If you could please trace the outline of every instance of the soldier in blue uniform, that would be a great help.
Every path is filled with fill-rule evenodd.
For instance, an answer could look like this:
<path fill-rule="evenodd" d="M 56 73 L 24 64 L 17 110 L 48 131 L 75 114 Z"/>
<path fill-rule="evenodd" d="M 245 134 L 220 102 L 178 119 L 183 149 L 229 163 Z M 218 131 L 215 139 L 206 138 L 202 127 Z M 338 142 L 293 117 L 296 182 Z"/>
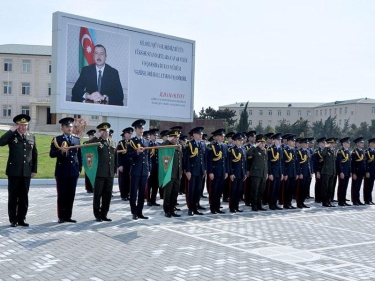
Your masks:
<path fill-rule="evenodd" d="M 352 206 L 346 202 L 346 196 L 349 179 L 351 176 L 351 154 L 349 150 L 350 146 L 350 140 L 349 136 L 344 138 L 340 139 L 340 141 L 342 148 L 337 151 L 336 162 L 336 166 L 337 172 L 339 179 L 337 196 L 338 200 L 338 206 Z"/>
<path fill-rule="evenodd" d="M 364 180 L 364 186 L 363 190 L 364 200 L 365 204 L 374 205 L 374 203 L 372 200 L 372 193 L 374 184 L 375 174 L 375 160 L 374 162 L 375 156 L 375 138 L 368 139 L 369 147 L 365 152 L 366 156 L 366 172 Z"/>
<path fill-rule="evenodd" d="M 354 206 L 365 205 L 360 200 L 360 190 L 362 183 L 364 177 L 366 172 L 366 157 L 365 153 L 363 149 L 364 145 L 364 141 L 363 137 L 359 137 L 354 140 L 356 147 L 352 152 L 351 155 L 352 184 L 351 188 L 352 192 L 352 201 Z"/>
<path fill-rule="evenodd" d="M 130 181 L 130 176 L 131 160 L 128 154 L 128 147 L 132 134 L 134 130 L 132 127 L 128 127 L 122 130 L 123 139 L 119 141 L 117 147 L 117 151 L 123 151 L 118 153 L 118 174 L 120 194 L 122 201 L 129 201 Z"/>
<path fill-rule="evenodd" d="M 188 182 L 188 191 L 186 195 L 187 202 L 189 210 L 188 213 L 189 216 L 198 215 L 202 215 L 204 214 L 198 211 L 198 207 L 199 201 L 203 178 L 206 172 L 206 165 L 205 148 L 202 142 L 203 127 L 197 127 L 193 129 L 192 128 L 191 132 L 193 136 L 192 140 L 188 141 L 187 147 L 184 154 L 184 171 L 186 175 Z"/>
<path fill-rule="evenodd" d="M 224 202 L 228 202 L 229 197 L 229 193 L 231 182 L 230 178 L 228 176 L 224 181 L 224 185 L 222 197 L 223 198 L 222 201 Z M 230 132 L 225 135 L 226 140 L 226 144 L 228 149 L 232 147 L 232 142 L 233 142 L 232 138 L 235 133 L 234 132 Z"/>
<path fill-rule="evenodd" d="M 227 154 L 228 150 L 227 146 L 223 144 L 225 133 L 225 129 L 219 129 L 211 133 L 214 139 L 208 147 L 207 152 L 207 172 L 209 180 L 211 181 L 210 186 L 209 196 L 210 208 L 212 214 L 221 213 L 225 213 L 220 210 L 220 200 L 224 185 L 224 181 L 228 176 L 228 167 Z"/>
<path fill-rule="evenodd" d="M 250 171 L 252 163 L 252 155 L 247 155 L 247 176 L 244 187 L 244 198 L 245 206 L 251 206 L 252 186 L 251 176 L 249 171 Z M 255 147 L 256 130 L 252 130 L 248 132 L 247 131 L 246 136 L 248 141 L 244 146 L 245 150 L 248 151 L 251 147 Z"/>
<path fill-rule="evenodd" d="M 8 145 L 9 149 L 9 153 L 6 170 L 6 174 L 8 178 L 8 213 L 10 225 L 11 227 L 22 226 L 27 227 L 30 225 L 25 221 L 28 208 L 28 195 L 31 179 L 37 174 L 37 162 L 38 156 L 35 139 L 34 135 L 27 132 L 28 124 L 30 120 L 30 116 L 23 114 L 13 117 L 14 126 L 12 127 L 0 137 L 0 146 Z"/>
<path fill-rule="evenodd" d="M 267 151 L 268 155 L 268 178 L 270 182 L 270 187 L 269 206 L 270 210 L 282 210 L 282 208 L 277 205 L 277 201 L 279 197 L 280 193 L 281 185 L 281 181 L 283 177 L 283 150 L 281 147 L 281 140 L 282 138 L 280 133 L 277 133 L 272 136 L 273 141 L 273 145 L 269 147 Z"/>
<path fill-rule="evenodd" d="M 309 156 L 309 160 L 308 160 L 310 164 L 311 170 L 313 175 L 315 174 L 313 162 L 314 146 L 314 139 L 315 138 L 311 137 L 306 139 L 308 139 L 308 148 L 307 148 Z M 313 199 L 315 198 L 310 195 L 311 181 L 312 183 L 312 175 L 309 179 L 308 188 L 306 199 Z"/>
<path fill-rule="evenodd" d="M 229 204 L 229 208 L 231 213 L 242 212 L 239 208 L 239 203 L 242 192 L 243 186 L 243 182 L 246 180 L 247 162 L 246 152 L 242 145 L 244 136 L 240 133 L 237 133 L 232 137 L 233 141 L 233 145 L 228 151 L 228 174 L 231 181 L 230 193 Z"/>
<path fill-rule="evenodd" d="M 82 159 L 81 150 L 78 148 L 70 148 L 68 147 L 80 145 L 80 139 L 77 137 L 72 135 L 74 118 L 66 117 L 59 120 L 63 134 L 52 139 L 49 155 L 52 158 L 56 158 L 55 173 L 57 196 L 57 207 L 58 223 L 71 222 L 76 224 L 76 220 L 72 219 L 72 212 L 78 178 L 82 168 Z"/>
<path fill-rule="evenodd" d="M 158 176 L 159 170 L 158 172 L 159 167 L 158 162 L 158 149 L 151 149 L 150 152 L 150 164 L 151 168 L 150 175 L 148 179 L 148 183 L 147 185 L 146 192 L 147 206 L 160 206 L 160 204 L 156 203 L 156 199 L 159 188 L 159 180 Z M 151 129 L 148 131 L 149 137 L 149 147 L 155 147 L 160 145 L 156 142 L 156 141 L 158 134 L 159 129 Z"/>
<path fill-rule="evenodd" d="M 300 141 L 300 149 L 298 149 L 298 155 L 297 153 L 300 168 L 299 173 L 299 180 L 298 178 L 299 183 L 298 188 L 297 195 L 296 199 L 298 208 L 311 208 L 305 204 L 305 200 L 308 194 L 310 179 L 312 176 L 312 168 L 310 165 L 310 157 L 308 149 L 308 138 L 302 138 Z"/>
<path fill-rule="evenodd" d="M 319 147 L 314 151 L 313 158 L 313 168 L 315 175 L 315 181 L 316 179 L 315 186 L 315 202 L 318 203 L 322 203 L 322 192 L 321 185 L 322 187 L 321 178 L 321 172 L 323 164 L 323 158 L 321 155 L 322 150 L 324 149 L 326 142 L 325 144 L 326 137 L 322 137 L 318 139 L 317 138 L 317 142 Z"/>
<path fill-rule="evenodd" d="M 130 203 L 133 220 L 142 219 L 147 219 L 149 218 L 143 215 L 143 211 L 145 196 L 145 191 L 148 177 L 150 176 L 151 167 L 150 164 L 150 155 L 148 150 L 143 149 L 148 146 L 148 141 L 142 138 L 144 127 L 147 121 L 140 119 L 132 123 L 132 125 L 134 128 L 136 136 L 131 139 L 128 148 L 129 157 L 132 159 L 132 164 L 130 172 L 131 178 Z"/>
<path fill-rule="evenodd" d="M 85 189 L 87 193 L 93 193 L 93 187 L 86 173 L 85 174 Z M 95 130 L 89 130 L 86 134 L 88 135 L 89 139 L 89 140 L 93 138 L 96 132 Z M 88 142 L 86 141 L 82 144 L 86 144 Z"/>
<path fill-rule="evenodd" d="M 287 145 L 285 147 L 283 151 L 284 155 L 283 154 L 284 168 L 284 181 L 285 179 L 284 188 L 284 194 L 283 199 L 284 209 L 296 209 L 296 207 L 292 206 L 292 197 L 295 191 L 295 187 L 298 174 L 299 170 L 300 170 L 299 166 L 299 162 L 297 156 L 295 148 L 295 139 L 296 141 L 295 135 L 291 134 L 286 137 L 287 141 Z"/>

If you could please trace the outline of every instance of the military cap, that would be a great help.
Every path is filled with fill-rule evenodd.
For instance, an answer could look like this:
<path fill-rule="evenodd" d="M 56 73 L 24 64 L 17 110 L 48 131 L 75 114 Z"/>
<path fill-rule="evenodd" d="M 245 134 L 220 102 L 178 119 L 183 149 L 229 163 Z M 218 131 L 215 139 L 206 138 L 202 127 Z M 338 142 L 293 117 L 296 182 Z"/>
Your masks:
<path fill-rule="evenodd" d="M 213 136 L 217 136 L 220 135 L 224 136 L 225 134 L 225 129 L 221 128 L 222 129 L 218 129 L 211 133 Z"/>
<path fill-rule="evenodd" d="M 127 133 L 131 134 L 135 131 L 134 130 L 132 127 L 128 127 L 122 130 L 123 133 Z"/>
<path fill-rule="evenodd" d="M 281 140 L 282 138 L 280 133 L 276 133 L 271 136 L 271 138 L 275 140 L 276 139 Z"/>
<path fill-rule="evenodd" d="M 317 140 L 318 143 L 325 142 L 326 141 L 326 137 L 322 137 L 318 139 Z"/>
<path fill-rule="evenodd" d="M 287 133 L 283 135 L 282 134 L 282 139 L 287 139 L 289 135 L 290 137 L 291 133 Z"/>
<path fill-rule="evenodd" d="M 138 119 L 140 120 L 137 120 L 132 123 L 132 127 L 137 128 L 143 127 L 146 123 L 146 121 L 142 119 Z"/>
<path fill-rule="evenodd" d="M 271 132 L 268 133 L 263 135 L 268 139 L 273 137 L 272 136 L 275 134 Z"/>
<path fill-rule="evenodd" d="M 314 139 L 314 137 L 308 137 L 307 139 L 310 144 Z"/>
<path fill-rule="evenodd" d="M 357 138 L 352 142 L 356 143 L 360 142 L 364 142 L 364 138 L 363 137 L 359 137 Z"/>
<path fill-rule="evenodd" d="M 192 130 L 191 130 L 187 133 L 191 136 L 193 135 L 193 134 Z"/>
<path fill-rule="evenodd" d="M 298 142 L 303 143 L 309 143 L 309 138 L 300 138 L 300 141 Z"/>
<path fill-rule="evenodd" d="M 174 126 L 169 129 L 171 130 L 182 130 L 182 126 Z"/>
<path fill-rule="evenodd" d="M 290 134 L 286 137 L 287 141 L 296 141 L 296 135 L 294 134 Z"/>
<path fill-rule="evenodd" d="M 158 135 L 159 129 L 155 129 L 157 128 L 153 129 L 151 129 L 147 132 L 151 135 L 159 136 Z"/>
<path fill-rule="evenodd" d="M 224 136 L 227 138 L 232 138 L 235 133 L 233 132 L 229 132 Z"/>
<path fill-rule="evenodd" d="M 167 136 L 170 130 L 164 130 L 160 132 L 160 136 L 162 137 Z"/>
<path fill-rule="evenodd" d="M 265 142 L 266 140 L 266 139 L 265 135 L 261 134 L 257 134 L 259 135 L 256 135 L 256 142 Z"/>
<path fill-rule="evenodd" d="M 186 141 L 187 140 L 187 136 L 186 135 L 182 135 L 182 133 L 179 138 L 181 141 Z"/>
<path fill-rule="evenodd" d="M 143 137 L 147 137 L 149 135 L 149 131 L 144 131 L 143 133 Z"/>
<path fill-rule="evenodd" d="M 13 118 L 13 122 L 17 124 L 28 124 L 31 118 L 29 115 L 24 114 L 20 114 L 18 115 Z"/>
<path fill-rule="evenodd" d="M 256 136 L 256 131 L 254 130 L 252 130 L 248 132 L 245 134 L 247 137 L 252 137 Z"/>
<path fill-rule="evenodd" d="M 66 117 L 64 118 L 63 118 L 59 120 L 59 124 L 63 125 L 68 126 L 74 122 L 74 118 L 70 117 Z"/>
<path fill-rule="evenodd" d="M 213 142 L 214 140 L 212 135 L 208 140 L 209 142 Z"/>
<path fill-rule="evenodd" d="M 375 143 L 375 138 L 372 138 L 368 140 L 368 143 Z"/>
<path fill-rule="evenodd" d="M 340 142 L 341 144 L 345 142 L 348 143 L 350 143 L 350 137 L 345 137 L 341 139 L 340 138 Z"/>
<path fill-rule="evenodd" d="M 100 130 L 109 131 L 109 128 L 112 126 L 108 123 L 107 122 L 99 124 L 96 128 Z"/>
<path fill-rule="evenodd" d="M 112 136 L 114 132 L 114 130 L 110 129 L 109 132 L 109 136 Z"/>
<path fill-rule="evenodd" d="M 180 129 L 174 129 L 169 131 L 168 131 L 167 135 L 171 137 L 173 136 L 174 137 L 178 137 L 176 136 L 180 135 L 181 131 Z M 187 137 L 186 135 L 185 137 Z"/>
<path fill-rule="evenodd" d="M 296 142 L 301 143 L 302 138 L 299 137 L 295 139 Z"/>
<path fill-rule="evenodd" d="M 94 130 L 90 130 L 86 133 L 88 136 L 93 135 L 97 132 Z"/>
<path fill-rule="evenodd" d="M 326 139 L 326 142 L 329 143 L 334 143 L 339 139 L 334 137 L 330 137 Z"/>
<path fill-rule="evenodd" d="M 235 133 L 232 137 L 233 140 L 243 140 L 244 138 L 242 133 Z"/>
<path fill-rule="evenodd" d="M 208 138 L 207 134 L 203 134 L 202 136 L 202 140 L 207 140 L 207 136 Z"/>
<path fill-rule="evenodd" d="M 203 134 L 204 127 L 196 127 L 191 130 L 191 135 L 194 134 Z"/>

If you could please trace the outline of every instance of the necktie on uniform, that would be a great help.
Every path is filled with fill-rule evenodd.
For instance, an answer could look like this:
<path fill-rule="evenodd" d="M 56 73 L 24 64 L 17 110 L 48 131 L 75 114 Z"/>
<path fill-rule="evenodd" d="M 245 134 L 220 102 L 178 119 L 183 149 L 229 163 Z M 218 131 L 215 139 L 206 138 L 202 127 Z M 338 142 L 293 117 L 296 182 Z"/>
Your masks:
<path fill-rule="evenodd" d="M 98 92 L 101 92 L 101 84 L 102 76 L 102 72 L 103 71 L 99 70 L 98 81 Z"/>
<path fill-rule="evenodd" d="M 26 139 L 25 135 L 23 133 L 22 136 L 23 141 L 27 140 Z"/>

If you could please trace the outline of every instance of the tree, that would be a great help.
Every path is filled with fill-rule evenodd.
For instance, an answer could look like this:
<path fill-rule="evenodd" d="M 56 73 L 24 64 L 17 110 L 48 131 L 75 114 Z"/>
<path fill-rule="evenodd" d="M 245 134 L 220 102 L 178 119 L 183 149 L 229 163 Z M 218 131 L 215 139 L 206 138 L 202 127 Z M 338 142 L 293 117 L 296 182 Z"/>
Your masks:
<path fill-rule="evenodd" d="M 259 122 L 257 126 L 255 126 L 254 130 L 255 130 L 257 134 L 264 134 L 265 130 L 261 122 Z"/>
<path fill-rule="evenodd" d="M 298 137 L 307 137 L 312 133 L 310 129 L 309 121 L 308 120 L 304 120 L 301 116 L 301 118 L 291 125 L 291 131 Z"/>
<path fill-rule="evenodd" d="M 280 123 L 280 124 L 275 126 L 276 133 L 277 132 L 279 132 L 283 134 L 290 133 L 292 133 L 292 129 L 291 125 L 287 123 L 286 119 L 283 119 Z"/>
<path fill-rule="evenodd" d="M 248 112 L 247 110 L 248 102 L 247 102 L 244 109 L 241 113 L 239 122 L 236 129 L 238 133 L 239 132 L 247 132 L 249 128 L 248 119 Z"/>

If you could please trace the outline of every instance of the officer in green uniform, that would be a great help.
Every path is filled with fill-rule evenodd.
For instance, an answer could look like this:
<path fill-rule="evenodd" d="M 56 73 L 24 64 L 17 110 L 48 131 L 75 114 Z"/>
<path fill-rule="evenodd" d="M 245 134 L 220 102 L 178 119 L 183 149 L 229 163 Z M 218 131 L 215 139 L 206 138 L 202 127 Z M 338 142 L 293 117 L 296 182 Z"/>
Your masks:
<path fill-rule="evenodd" d="M 0 146 L 8 145 L 9 149 L 9 155 L 7 163 L 6 174 L 8 177 L 8 214 L 11 227 L 15 227 L 18 225 L 27 227 L 30 225 L 25 221 L 28 208 L 28 195 L 31 177 L 32 179 L 37 172 L 37 160 L 38 156 L 36 147 L 35 136 L 27 132 L 27 127 L 30 120 L 30 116 L 23 114 L 21 114 L 14 117 L 13 121 L 16 125 L 14 126 L 0 137 Z"/>
<path fill-rule="evenodd" d="M 330 137 L 326 139 L 326 144 L 324 149 L 322 150 L 321 155 L 323 158 L 323 164 L 321 172 L 322 184 L 322 206 L 327 207 L 337 207 L 332 205 L 330 201 L 330 194 L 332 193 L 333 185 L 333 179 L 336 175 L 336 165 L 335 154 L 333 150 L 334 143 L 336 142 L 337 138 Z"/>

